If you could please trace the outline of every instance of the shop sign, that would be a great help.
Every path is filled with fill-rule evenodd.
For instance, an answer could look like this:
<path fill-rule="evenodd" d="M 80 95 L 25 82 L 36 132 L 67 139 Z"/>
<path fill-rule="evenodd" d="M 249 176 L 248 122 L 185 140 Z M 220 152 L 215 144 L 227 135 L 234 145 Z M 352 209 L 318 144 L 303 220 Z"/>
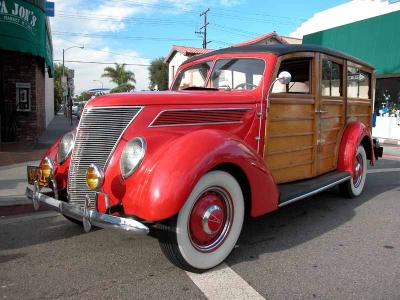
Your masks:
<path fill-rule="evenodd" d="M 45 6 L 45 8 L 46 16 L 50 17 L 54 17 L 55 15 L 55 3 L 53 2 L 46 1 Z"/>
<path fill-rule="evenodd" d="M 0 49 L 25 53 L 29 53 L 36 56 L 39 56 L 45 59 L 47 67 L 49 67 L 49 73 L 53 74 L 52 47 L 50 33 L 46 24 L 46 17 L 44 11 L 38 6 L 30 2 L 19 0 L 0 0 Z"/>
<path fill-rule="evenodd" d="M 20 26 L 32 33 L 32 34 L 36 35 L 37 31 L 36 25 L 37 23 L 38 17 L 33 10 L 29 9 L 28 7 L 24 6 L 24 3 L 13 2 L 9 2 L 4 0 L 0 1 L 0 22 L 7 22 L 15 25 Z"/>

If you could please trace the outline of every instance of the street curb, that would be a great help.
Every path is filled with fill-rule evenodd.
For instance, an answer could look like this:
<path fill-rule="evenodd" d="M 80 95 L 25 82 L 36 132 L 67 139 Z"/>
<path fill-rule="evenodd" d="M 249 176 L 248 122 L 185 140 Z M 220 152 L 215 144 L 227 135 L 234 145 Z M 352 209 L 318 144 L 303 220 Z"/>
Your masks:
<path fill-rule="evenodd" d="M 394 145 L 399 145 L 400 147 L 400 140 L 388 139 L 378 138 L 379 143 L 383 144 Z"/>

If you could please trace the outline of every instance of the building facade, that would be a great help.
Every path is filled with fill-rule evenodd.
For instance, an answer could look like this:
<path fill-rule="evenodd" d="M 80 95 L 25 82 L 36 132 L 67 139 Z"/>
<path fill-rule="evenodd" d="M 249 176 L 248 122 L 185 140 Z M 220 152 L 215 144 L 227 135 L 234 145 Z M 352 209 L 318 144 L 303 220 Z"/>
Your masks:
<path fill-rule="evenodd" d="M 373 135 L 384 140 L 391 140 L 400 142 L 400 34 L 400 29 L 399 25 L 400 15 L 400 10 L 359 21 L 304 35 L 303 40 L 303 44 L 314 44 L 332 48 L 346 53 L 361 59 L 374 66 L 376 79 L 374 111 L 376 115 L 376 125 L 373 129 Z M 349 77 L 355 74 L 348 74 Z"/>
<path fill-rule="evenodd" d="M 45 13 L 45 0 L 0 0 L 0 142 L 34 142 L 45 129 L 54 116 L 54 97 L 52 49 L 51 33 L 49 23 Z"/>

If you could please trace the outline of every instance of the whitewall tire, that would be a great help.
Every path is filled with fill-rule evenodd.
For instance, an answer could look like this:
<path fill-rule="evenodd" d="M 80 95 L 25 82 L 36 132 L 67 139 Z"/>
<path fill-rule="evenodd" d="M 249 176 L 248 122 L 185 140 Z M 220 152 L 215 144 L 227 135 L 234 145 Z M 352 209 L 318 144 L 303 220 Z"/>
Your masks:
<path fill-rule="evenodd" d="M 201 272 L 214 267 L 218 265 L 226 259 L 233 249 L 240 235 L 243 223 L 245 208 L 243 194 L 239 184 L 235 178 L 227 172 L 216 170 L 205 174 L 196 185 L 178 215 L 160 224 L 162 233 L 159 239 L 161 248 L 172 263 L 186 270 L 194 272 Z"/>
<path fill-rule="evenodd" d="M 341 192 L 347 197 L 352 198 L 359 196 L 363 191 L 365 184 L 367 172 L 367 161 L 366 152 L 363 146 L 359 144 L 355 157 L 353 169 L 353 174 L 352 178 L 348 181 L 341 184 L 340 187 Z"/>

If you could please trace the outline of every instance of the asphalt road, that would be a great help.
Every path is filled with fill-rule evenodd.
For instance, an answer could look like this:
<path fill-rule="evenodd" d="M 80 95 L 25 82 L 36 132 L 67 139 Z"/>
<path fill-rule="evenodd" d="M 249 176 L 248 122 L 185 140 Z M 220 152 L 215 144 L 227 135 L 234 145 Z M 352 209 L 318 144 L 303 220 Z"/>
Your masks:
<path fill-rule="evenodd" d="M 157 241 L 149 237 L 132 237 L 125 234 L 99 230 L 86 234 L 80 228 L 61 217 L 48 212 L 0 218 L 0 299 L 54 299 L 58 298 L 123 299 L 189 299 L 220 298 L 230 291 L 232 299 L 255 294 L 270 299 L 400 299 L 400 161 L 380 160 L 374 170 L 381 171 L 368 174 L 365 191 L 362 196 L 352 200 L 341 198 L 335 189 L 299 202 L 260 218 L 247 220 L 237 247 L 228 259 L 221 272 L 204 274 L 197 278 L 171 265 L 162 254 Z M 207 288 L 216 285 L 214 290 Z"/>

